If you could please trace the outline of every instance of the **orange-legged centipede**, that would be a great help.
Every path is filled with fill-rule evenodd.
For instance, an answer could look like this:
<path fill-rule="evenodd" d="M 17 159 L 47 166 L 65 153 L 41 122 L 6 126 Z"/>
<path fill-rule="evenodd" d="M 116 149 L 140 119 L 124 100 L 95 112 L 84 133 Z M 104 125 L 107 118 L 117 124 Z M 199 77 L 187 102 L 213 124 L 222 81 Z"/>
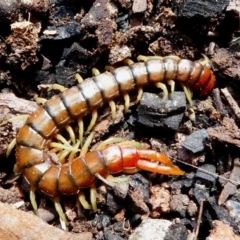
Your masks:
<path fill-rule="evenodd" d="M 171 91 L 174 92 L 174 81 L 180 82 L 184 89 L 188 100 L 191 101 L 191 93 L 190 89 L 202 96 L 205 96 L 211 92 L 214 86 L 216 80 L 214 75 L 210 69 L 200 62 L 195 62 L 173 56 L 168 57 L 152 59 L 142 62 L 138 62 L 128 66 L 124 66 L 92 77 L 52 98 L 30 115 L 26 122 L 19 132 L 16 139 L 16 162 L 18 170 L 22 173 L 29 183 L 33 190 L 31 194 L 37 189 L 54 198 L 58 197 L 61 194 L 76 194 L 81 188 L 88 187 L 94 184 L 96 180 L 95 174 L 98 173 L 104 177 L 110 173 L 116 173 L 128 169 L 141 169 L 166 174 L 174 174 L 179 175 L 184 173 L 178 168 L 173 166 L 170 160 L 165 155 L 149 150 L 139 150 L 131 146 L 127 147 L 109 146 L 101 150 L 88 153 L 85 157 L 78 157 L 68 163 L 55 165 L 51 162 L 51 158 L 48 150 L 53 137 L 68 124 L 76 118 L 80 123 L 83 117 L 92 112 L 96 119 L 97 108 L 108 102 L 111 108 L 113 118 L 115 114 L 115 104 L 113 100 L 123 95 L 125 102 L 125 109 L 127 110 L 129 106 L 129 93 L 134 90 L 139 90 L 139 94 L 138 99 L 140 99 L 141 91 L 143 87 L 149 84 L 155 85 L 164 91 L 164 99 L 168 94 L 165 82 L 171 85 Z M 155 163 L 151 162 L 151 160 L 164 163 L 167 166 L 161 166 Z M 96 120 L 93 120 L 90 128 L 95 124 Z"/>

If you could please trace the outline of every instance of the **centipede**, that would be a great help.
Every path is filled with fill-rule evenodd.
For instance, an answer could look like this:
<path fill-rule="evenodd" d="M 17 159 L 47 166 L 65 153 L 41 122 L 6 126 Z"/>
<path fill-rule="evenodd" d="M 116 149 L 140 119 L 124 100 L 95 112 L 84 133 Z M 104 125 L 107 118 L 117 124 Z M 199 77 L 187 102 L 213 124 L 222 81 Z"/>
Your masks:
<path fill-rule="evenodd" d="M 86 79 L 81 83 L 66 90 L 46 101 L 44 105 L 39 107 L 30 115 L 25 123 L 18 133 L 16 139 L 16 166 L 18 170 L 24 177 L 31 186 L 30 197 L 34 209 L 38 209 L 35 202 L 35 191 L 39 190 L 54 200 L 60 219 L 66 222 L 66 220 L 59 205 L 59 197 L 62 195 L 72 195 L 77 194 L 84 188 L 89 188 L 95 184 L 97 180 L 96 174 L 100 175 L 104 178 L 110 174 L 115 174 L 121 172 L 133 172 L 138 170 L 142 170 L 162 174 L 182 175 L 184 172 L 173 164 L 171 160 L 164 154 L 151 150 L 145 150 L 132 145 L 124 146 L 116 144 L 111 144 L 103 147 L 103 148 L 86 153 L 85 156 L 74 156 L 70 161 L 60 164 L 56 164 L 51 158 L 49 150 L 54 137 L 73 121 L 78 121 L 81 141 L 84 131 L 82 126 L 83 118 L 87 115 L 92 114 L 92 119 L 87 131 L 90 131 L 96 122 L 98 109 L 105 104 L 109 104 L 112 114 L 113 120 L 116 115 L 116 108 L 114 100 L 121 97 L 124 99 L 125 112 L 127 112 L 130 105 L 130 98 L 129 94 L 134 91 L 138 91 L 137 101 L 141 100 L 141 95 L 144 87 L 148 85 L 153 85 L 161 89 L 164 93 L 163 102 L 168 95 L 166 84 L 170 85 L 172 93 L 175 89 L 175 82 L 181 84 L 184 90 L 189 103 L 192 104 L 192 92 L 204 97 L 211 93 L 214 87 L 216 80 L 215 76 L 208 65 L 203 61 L 193 61 L 186 59 L 181 59 L 176 56 L 158 57 L 147 57 L 139 56 L 138 62 L 107 71 Z"/>

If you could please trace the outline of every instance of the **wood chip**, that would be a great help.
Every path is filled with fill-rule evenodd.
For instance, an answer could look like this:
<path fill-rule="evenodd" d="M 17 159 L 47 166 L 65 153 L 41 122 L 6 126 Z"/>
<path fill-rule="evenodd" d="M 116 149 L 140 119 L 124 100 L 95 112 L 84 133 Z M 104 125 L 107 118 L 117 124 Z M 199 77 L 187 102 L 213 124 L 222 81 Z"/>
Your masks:
<path fill-rule="evenodd" d="M 39 218 L 29 213 L 24 212 L 13 208 L 9 205 L 0 202 L 0 239 L 3 240 L 15 239 L 34 240 L 44 239 L 51 240 L 82 240 L 80 239 L 88 240 L 92 239 L 92 235 L 90 232 L 74 234 L 63 231 L 57 228 L 47 224 Z"/>

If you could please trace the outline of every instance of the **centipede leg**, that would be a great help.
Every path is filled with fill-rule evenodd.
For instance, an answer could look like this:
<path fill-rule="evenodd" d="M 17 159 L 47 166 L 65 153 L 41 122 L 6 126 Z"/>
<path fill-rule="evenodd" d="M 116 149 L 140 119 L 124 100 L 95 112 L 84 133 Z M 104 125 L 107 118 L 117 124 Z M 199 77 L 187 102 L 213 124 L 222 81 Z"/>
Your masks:
<path fill-rule="evenodd" d="M 175 81 L 172 80 L 168 80 L 167 82 L 169 86 L 170 84 L 171 90 L 171 95 L 172 97 L 175 90 Z"/>
<path fill-rule="evenodd" d="M 62 229 L 66 230 L 67 232 L 68 230 L 67 225 L 68 227 L 68 222 L 62 208 L 60 203 L 60 199 L 59 197 L 55 197 L 53 200 L 55 208 L 60 218 L 60 221 Z"/>
<path fill-rule="evenodd" d="M 38 105 L 44 105 L 47 100 L 48 99 L 38 97 L 34 100 L 36 101 Z"/>
<path fill-rule="evenodd" d="M 82 119 L 79 119 L 78 121 L 79 133 L 79 138 L 80 144 L 82 147 L 83 141 L 84 128 L 84 124 Z"/>
<path fill-rule="evenodd" d="M 183 84 L 181 84 L 181 85 L 183 89 L 187 99 L 191 107 L 193 104 L 192 98 L 193 94 L 190 88 Z"/>
<path fill-rule="evenodd" d="M 90 123 L 87 129 L 86 133 L 89 133 L 90 131 L 94 126 L 97 120 L 98 114 L 97 110 L 95 108 L 92 112 L 92 115 Z"/>
<path fill-rule="evenodd" d="M 92 207 L 92 209 L 95 213 L 97 210 L 97 204 L 96 199 L 97 193 L 96 186 L 94 185 L 90 187 L 90 200 Z"/>
<path fill-rule="evenodd" d="M 83 146 L 81 150 L 80 156 L 85 156 L 88 151 L 88 149 L 94 137 L 94 132 L 91 132 L 88 137 Z"/>
<path fill-rule="evenodd" d="M 114 101 L 112 100 L 108 102 L 111 110 L 112 115 L 112 119 L 115 120 L 116 118 L 116 105 Z"/>
<path fill-rule="evenodd" d="M 50 85 L 47 91 L 56 90 L 60 91 L 61 92 L 66 91 L 64 90 L 68 89 L 63 86 L 59 84 L 53 84 L 51 85 Z"/>
<path fill-rule="evenodd" d="M 168 91 L 166 85 L 162 83 L 157 83 L 156 86 L 157 87 L 161 89 L 162 89 L 163 93 L 163 99 L 162 100 L 163 102 L 167 99 L 168 95 Z"/>
<path fill-rule="evenodd" d="M 142 97 L 143 93 L 143 89 L 141 88 L 139 88 L 138 91 L 137 97 L 135 101 L 135 104 L 138 104 Z"/>
<path fill-rule="evenodd" d="M 79 73 L 78 72 L 75 76 L 75 78 L 79 84 L 83 82 L 83 79 Z"/>
<path fill-rule="evenodd" d="M 69 125 L 68 124 L 65 128 L 67 131 L 73 144 L 77 143 L 76 142 L 76 139 L 75 134 L 71 126 Z"/>
<path fill-rule="evenodd" d="M 92 210 L 92 206 L 86 201 L 86 197 L 83 191 L 80 191 L 78 194 L 78 199 L 81 204 L 82 205 L 84 209 L 91 210 Z"/>
<path fill-rule="evenodd" d="M 12 151 L 13 149 L 16 145 L 16 138 L 14 138 L 8 145 L 6 153 L 6 157 L 8 157 Z"/>
<path fill-rule="evenodd" d="M 36 201 L 36 194 L 35 196 L 36 188 L 32 186 L 30 188 L 29 195 L 31 204 L 36 215 L 38 215 L 38 209 Z"/>
<path fill-rule="evenodd" d="M 127 94 L 124 94 L 124 102 L 125 100 L 124 107 L 125 107 L 124 112 L 127 113 L 130 106 L 130 99 L 129 94 L 125 93 Z"/>

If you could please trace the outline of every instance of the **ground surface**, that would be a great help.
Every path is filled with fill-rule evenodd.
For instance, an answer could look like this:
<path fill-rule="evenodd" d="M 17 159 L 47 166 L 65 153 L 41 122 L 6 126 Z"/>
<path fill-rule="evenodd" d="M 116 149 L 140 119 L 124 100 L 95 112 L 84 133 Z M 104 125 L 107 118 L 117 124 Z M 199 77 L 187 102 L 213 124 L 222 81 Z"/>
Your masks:
<path fill-rule="evenodd" d="M 192 60 L 200 60 L 202 52 L 209 57 L 217 82 L 214 90 L 205 100 L 194 96 L 194 106 L 190 109 L 181 88 L 177 83 L 175 95 L 162 104 L 160 91 L 148 86 L 139 105 L 132 107 L 128 114 L 122 115 L 123 109 L 121 98 L 117 103 L 117 120 L 114 124 L 107 109 L 101 109 L 95 137 L 94 144 L 111 136 L 118 136 L 139 141 L 146 147 L 163 152 L 172 158 L 174 163 L 187 173 L 181 177 L 161 176 L 144 172 L 133 174 L 126 187 L 127 195 L 121 198 L 110 188 L 99 182 L 97 186 L 98 194 L 98 213 L 85 210 L 81 212 L 75 206 L 75 197 L 63 197 L 61 200 L 70 223 L 68 233 L 58 229 L 59 221 L 51 201 L 44 194 L 37 193 L 37 200 L 40 207 L 40 217 L 53 226 L 44 223 L 26 212 L 32 211 L 28 195 L 28 186 L 21 176 L 15 176 L 12 171 L 15 161 L 14 151 L 7 160 L 5 156 L 7 147 L 25 121 L 19 120 L 0 126 L 0 201 L 22 210 L 21 213 L 3 204 L 0 209 L 0 239 L 21 239 L 26 236 L 30 239 L 39 239 L 40 233 L 42 239 L 128 239 L 144 218 L 151 218 L 168 220 L 171 227 L 167 227 L 165 239 L 219 239 L 223 231 L 227 239 L 239 239 L 239 221 L 240 195 L 238 187 L 240 182 L 239 170 L 240 136 L 239 84 L 240 76 L 239 66 L 240 41 L 239 22 L 240 6 L 237 1 L 175 1 L 153 1 L 149 0 L 117 1 L 98 0 L 79 3 L 84 1 L 34 1 L 30 4 L 13 0 L 10 5 L 7 0 L 0 3 L 0 91 L 0 123 L 19 114 L 29 114 L 37 108 L 36 97 L 43 97 L 48 99 L 57 92 L 46 92 L 49 84 L 58 83 L 68 88 L 77 84 L 74 74 L 79 73 L 83 78 L 90 77 L 92 68 L 96 67 L 102 72 L 106 65 L 121 66 L 124 59 L 130 58 L 136 61 L 137 55 L 174 55 Z M 204 172 L 187 165 L 185 163 L 203 168 Z M 56 235 L 51 233 L 56 230 Z"/>

